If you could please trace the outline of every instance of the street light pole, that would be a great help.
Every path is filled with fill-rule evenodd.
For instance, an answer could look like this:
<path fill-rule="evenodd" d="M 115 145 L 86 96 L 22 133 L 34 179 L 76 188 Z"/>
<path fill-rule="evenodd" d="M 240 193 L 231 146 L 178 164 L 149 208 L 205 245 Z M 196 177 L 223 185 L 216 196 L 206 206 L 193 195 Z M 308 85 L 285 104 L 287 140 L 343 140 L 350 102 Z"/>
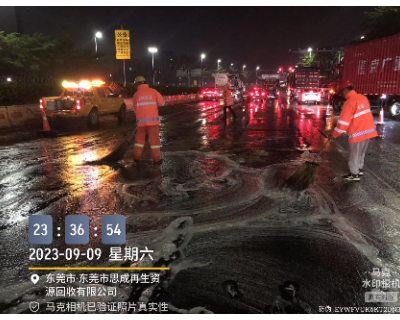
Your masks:
<path fill-rule="evenodd" d="M 219 65 L 221 61 L 219 58 L 217 62 L 218 63 L 217 66 L 217 73 L 219 70 Z"/>
<path fill-rule="evenodd" d="M 308 49 L 308 52 L 310 52 L 310 57 L 311 59 L 312 49 L 310 46 Z"/>
<path fill-rule="evenodd" d="M 95 41 L 95 50 L 97 56 L 98 51 L 97 38 L 102 38 L 102 33 L 100 32 L 96 32 L 95 35 L 94 39 Z M 98 61 L 98 56 L 97 59 Z"/>
<path fill-rule="evenodd" d="M 124 87 L 126 87 L 126 68 L 125 59 L 123 59 L 123 71 L 124 83 Z M 123 27 L 123 23 L 120 23 L 121 30 L 125 29 Z"/>
<path fill-rule="evenodd" d="M 154 64 L 154 52 L 155 54 L 158 50 L 158 49 L 154 47 L 150 47 L 149 49 L 148 47 L 148 51 L 152 54 L 152 70 L 153 76 L 152 78 L 153 86 L 155 85 L 155 81 Z"/>
<path fill-rule="evenodd" d="M 256 69 L 256 84 L 258 84 L 258 74 L 259 66 L 257 66 Z"/>
<path fill-rule="evenodd" d="M 202 74 L 203 66 L 203 61 L 206 56 L 204 53 L 202 54 L 201 55 L 201 87 L 203 87 L 203 72 Z"/>

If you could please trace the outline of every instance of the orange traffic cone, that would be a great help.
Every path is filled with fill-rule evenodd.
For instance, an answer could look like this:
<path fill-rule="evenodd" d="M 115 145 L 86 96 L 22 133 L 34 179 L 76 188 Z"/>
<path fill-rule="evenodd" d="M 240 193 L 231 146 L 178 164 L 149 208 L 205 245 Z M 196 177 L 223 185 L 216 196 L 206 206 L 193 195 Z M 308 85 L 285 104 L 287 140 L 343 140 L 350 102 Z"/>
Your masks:
<path fill-rule="evenodd" d="M 326 117 L 330 117 L 331 115 L 330 109 L 330 105 L 328 104 L 326 112 Z"/>
<path fill-rule="evenodd" d="M 41 133 L 42 135 L 47 136 L 53 136 L 57 134 L 57 132 L 52 130 L 51 130 L 46 114 L 44 110 L 42 110 L 43 125 L 43 129 Z"/>
<path fill-rule="evenodd" d="M 42 109 L 43 125 L 43 132 L 47 132 L 51 131 L 51 130 L 46 114 Z"/>
<path fill-rule="evenodd" d="M 378 124 L 379 124 L 383 125 L 384 123 L 384 114 L 383 107 L 381 107 L 379 115 Z"/>

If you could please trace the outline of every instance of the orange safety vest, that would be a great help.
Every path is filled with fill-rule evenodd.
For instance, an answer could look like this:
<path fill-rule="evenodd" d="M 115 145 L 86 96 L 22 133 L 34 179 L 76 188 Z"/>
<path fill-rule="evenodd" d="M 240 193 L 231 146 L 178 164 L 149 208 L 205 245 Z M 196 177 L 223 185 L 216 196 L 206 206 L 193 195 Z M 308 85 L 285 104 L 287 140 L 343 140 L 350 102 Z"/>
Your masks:
<path fill-rule="evenodd" d="M 160 124 L 159 118 L 158 107 L 164 105 L 164 100 L 161 94 L 157 90 L 150 88 L 148 84 L 142 84 L 138 86 L 138 91 L 134 94 L 133 99 L 133 106 L 136 116 L 137 126 L 152 126 Z"/>
<path fill-rule="evenodd" d="M 343 133 L 347 134 L 349 138 L 349 143 L 354 143 L 369 139 L 377 136 L 376 126 L 372 115 L 368 99 L 363 94 L 358 94 L 353 90 L 346 95 L 346 102 L 345 102 L 336 127 L 332 135 L 335 138 L 339 136 Z"/>
<path fill-rule="evenodd" d="M 233 98 L 232 93 L 229 89 L 224 86 L 223 88 L 222 86 L 222 92 L 224 100 L 225 106 L 232 106 L 234 101 Z"/>

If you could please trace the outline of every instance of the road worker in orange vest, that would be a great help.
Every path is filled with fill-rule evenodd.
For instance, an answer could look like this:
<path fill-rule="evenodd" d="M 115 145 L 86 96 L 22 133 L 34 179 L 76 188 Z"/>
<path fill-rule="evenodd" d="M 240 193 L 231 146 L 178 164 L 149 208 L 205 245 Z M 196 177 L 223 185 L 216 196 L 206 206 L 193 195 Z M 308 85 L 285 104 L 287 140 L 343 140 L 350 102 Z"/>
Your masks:
<path fill-rule="evenodd" d="M 349 138 L 349 163 L 350 173 L 342 178 L 351 181 L 360 181 L 360 177 L 363 173 L 364 160 L 369 141 L 368 140 L 377 136 L 376 126 L 371 112 L 369 100 L 364 95 L 355 93 L 357 92 L 353 90 L 353 85 L 348 81 L 342 81 L 337 84 L 336 91 L 339 95 L 346 99 L 336 127 L 333 132 L 332 137 L 336 138 L 342 134 L 347 134 Z"/>
<path fill-rule="evenodd" d="M 161 147 L 159 133 L 159 127 L 160 123 L 158 110 L 158 106 L 161 106 L 165 104 L 164 99 L 158 91 L 149 87 L 144 77 L 138 75 L 135 79 L 135 84 L 139 87 L 133 98 L 133 107 L 136 115 L 137 131 L 134 146 L 134 158 L 135 162 L 140 162 L 141 157 L 146 140 L 146 133 L 148 134 L 150 142 L 152 158 L 155 164 L 161 163 L 161 158 L 160 149 Z"/>
<path fill-rule="evenodd" d="M 236 120 L 236 115 L 232 108 L 234 101 L 231 90 L 227 87 L 229 86 L 228 84 L 224 86 L 219 86 L 218 88 L 223 97 L 224 101 L 224 116 L 222 120 L 225 121 L 226 121 L 227 115 L 227 107 L 233 115 Z"/>

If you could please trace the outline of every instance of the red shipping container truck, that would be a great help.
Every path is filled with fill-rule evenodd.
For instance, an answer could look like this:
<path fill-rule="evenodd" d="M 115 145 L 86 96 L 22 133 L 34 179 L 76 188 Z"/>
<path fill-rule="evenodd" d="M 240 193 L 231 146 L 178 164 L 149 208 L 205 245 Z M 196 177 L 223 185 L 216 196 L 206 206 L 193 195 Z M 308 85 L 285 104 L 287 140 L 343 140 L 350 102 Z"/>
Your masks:
<path fill-rule="evenodd" d="M 356 91 L 367 96 L 371 102 L 371 106 L 379 106 L 381 99 L 386 110 L 389 109 L 394 116 L 400 115 L 400 34 L 395 35 L 351 46 L 345 49 L 343 71 L 342 80 L 348 80 L 353 84 Z"/>

